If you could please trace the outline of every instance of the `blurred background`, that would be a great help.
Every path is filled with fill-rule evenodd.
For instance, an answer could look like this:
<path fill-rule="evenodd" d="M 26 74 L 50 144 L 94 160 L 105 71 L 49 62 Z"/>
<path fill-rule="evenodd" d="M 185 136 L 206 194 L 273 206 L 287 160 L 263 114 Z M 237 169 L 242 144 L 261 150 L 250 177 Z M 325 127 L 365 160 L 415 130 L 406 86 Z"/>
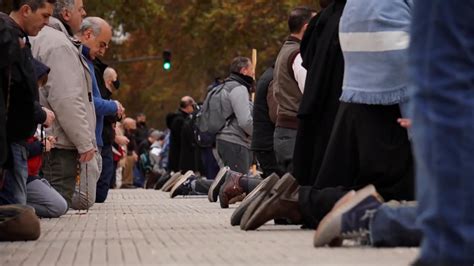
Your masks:
<path fill-rule="evenodd" d="M 274 60 L 285 38 L 288 34 L 287 17 L 289 10 L 300 5 L 306 5 L 315 8 L 319 7 L 318 0 L 308 1 L 294 0 L 83 0 L 88 16 L 99 16 L 109 21 L 114 28 L 114 37 L 106 56 L 101 60 L 118 70 L 122 85 L 115 97 L 124 104 L 128 116 L 134 116 L 140 112 L 146 113 L 148 126 L 159 128 L 165 128 L 165 114 L 177 110 L 179 99 L 185 95 L 190 95 L 198 101 L 202 100 L 207 86 L 217 77 L 225 77 L 228 73 L 228 67 L 233 57 L 240 55 L 250 57 L 252 48 L 258 49 L 257 78 Z M 163 51 L 171 52 L 171 69 L 164 69 Z M 0 1 L 0 11 L 9 13 L 11 1 Z"/>

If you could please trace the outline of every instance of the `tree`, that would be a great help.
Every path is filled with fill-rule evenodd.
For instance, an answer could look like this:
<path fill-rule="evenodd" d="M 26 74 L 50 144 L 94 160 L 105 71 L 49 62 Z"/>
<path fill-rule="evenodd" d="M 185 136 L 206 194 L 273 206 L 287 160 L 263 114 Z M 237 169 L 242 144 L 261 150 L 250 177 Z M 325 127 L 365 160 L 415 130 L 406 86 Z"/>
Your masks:
<path fill-rule="evenodd" d="M 166 114 L 177 109 L 179 99 L 186 94 L 192 96 L 197 100 L 202 100 L 205 88 L 217 77 L 224 77 L 228 75 L 228 67 L 233 57 L 240 55 L 250 57 L 252 47 L 259 51 L 258 60 L 257 77 L 274 60 L 287 33 L 287 14 L 291 8 L 300 5 L 317 5 L 317 1 L 275 0 L 88 0 L 84 1 L 88 15 L 103 17 L 114 26 L 116 40 L 128 33 L 128 38 L 123 43 L 113 42 L 104 60 L 116 68 L 123 84 L 118 94 L 119 99 L 127 109 L 127 114 L 132 116 L 138 112 L 145 112 L 152 126 L 163 128 Z M 173 54 L 173 69 L 168 72 L 163 70 L 161 61 L 147 61 L 130 64 L 113 64 L 114 62 L 129 58 L 145 56 L 161 56 L 163 50 L 171 50 Z"/>

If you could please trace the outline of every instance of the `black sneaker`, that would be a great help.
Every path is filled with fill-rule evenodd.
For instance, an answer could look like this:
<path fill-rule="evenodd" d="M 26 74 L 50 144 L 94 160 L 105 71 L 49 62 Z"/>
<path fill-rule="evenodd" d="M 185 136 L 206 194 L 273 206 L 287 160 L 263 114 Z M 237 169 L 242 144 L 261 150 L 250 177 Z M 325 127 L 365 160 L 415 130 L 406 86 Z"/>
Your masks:
<path fill-rule="evenodd" d="M 154 187 L 155 190 L 160 190 L 164 185 L 171 177 L 171 173 L 165 173 L 165 174 L 158 178 L 158 179 Z"/>
<path fill-rule="evenodd" d="M 179 195 L 185 196 L 188 195 L 195 195 L 191 185 L 192 181 L 196 180 L 196 176 L 194 175 L 183 175 L 176 183 L 173 187 L 170 192 L 170 197 L 173 198 Z"/>
<path fill-rule="evenodd" d="M 352 196 L 347 198 L 343 203 L 336 207 L 327 214 L 320 223 L 315 233 L 314 240 L 314 246 L 318 247 L 333 243 L 342 244 L 341 239 L 353 239 L 362 242 L 367 242 L 369 234 L 369 223 L 375 212 L 379 208 L 383 201 L 381 197 L 376 191 L 374 186 L 370 185 L 358 191 Z"/>
<path fill-rule="evenodd" d="M 208 198 L 210 202 L 217 202 L 220 189 L 220 188 L 225 181 L 225 178 L 227 173 L 230 168 L 228 167 L 222 167 L 216 176 L 208 192 Z"/>

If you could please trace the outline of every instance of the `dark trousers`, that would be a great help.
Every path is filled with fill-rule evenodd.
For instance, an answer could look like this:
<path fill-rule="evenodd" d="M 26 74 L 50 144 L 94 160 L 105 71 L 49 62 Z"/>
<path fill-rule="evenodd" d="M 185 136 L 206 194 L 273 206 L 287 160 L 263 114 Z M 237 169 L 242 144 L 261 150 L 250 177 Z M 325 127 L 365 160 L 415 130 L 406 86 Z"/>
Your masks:
<path fill-rule="evenodd" d="M 106 145 L 102 147 L 101 155 L 102 157 L 102 170 L 101 174 L 97 183 L 96 196 L 96 203 L 102 203 L 106 200 L 110 186 L 110 182 L 115 174 L 114 169 L 113 154 L 111 145 Z"/>
<path fill-rule="evenodd" d="M 220 169 L 216 159 L 213 153 L 212 148 L 201 148 L 200 151 L 204 172 L 203 174 L 209 179 L 213 180 L 216 176 L 219 170 Z"/>
<path fill-rule="evenodd" d="M 69 206 L 71 206 L 76 183 L 76 178 L 79 174 L 78 150 L 53 149 L 44 156 L 43 166 L 42 169 L 44 177 L 55 190 L 65 198 Z"/>
<path fill-rule="evenodd" d="M 381 195 L 387 200 L 414 200 L 414 180 L 413 163 L 411 149 L 406 130 L 399 126 L 396 119 L 401 117 L 398 105 L 387 106 L 346 103 L 341 103 L 338 112 L 321 168 L 313 186 L 300 189 L 306 191 L 300 194 L 300 203 L 305 214 L 313 218 L 316 223 L 329 211 L 334 203 L 347 191 L 353 189 L 357 190 L 369 184 L 373 184 Z"/>
<path fill-rule="evenodd" d="M 272 149 L 271 151 L 255 151 L 255 154 L 258 162 L 263 172 L 263 177 L 265 178 L 274 173 L 278 174 L 280 177 L 285 174 L 280 168 L 277 162 L 275 153 Z"/>
<path fill-rule="evenodd" d="M 223 162 L 224 166 L 228 166 L 232 170 L 241 173 L 246 174 L 249 172 L 252 161 L 252 154 L 250 150 L 244 146 L 221 140 L 217 140 L 217 149 L 219 156 Z"/>
<path fill-rule="evenodd" d="M 274 133 L 274 149 L 277 162 L 280 168 L 286 173 L 293 173 L 293 157 L 297 131 L 296 129 L 292 129 L 277 127 Z"/>

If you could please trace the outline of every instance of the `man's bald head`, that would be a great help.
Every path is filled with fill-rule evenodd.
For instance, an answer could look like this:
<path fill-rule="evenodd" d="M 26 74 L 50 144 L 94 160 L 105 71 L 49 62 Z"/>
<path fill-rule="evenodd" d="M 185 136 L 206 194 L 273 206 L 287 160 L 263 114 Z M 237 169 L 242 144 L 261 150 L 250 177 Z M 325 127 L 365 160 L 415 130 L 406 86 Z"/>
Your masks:
<path fill-rule="evenodd" d="M 133 119 L 128 117 L 124 119 L 122 123 L 123 124 L 123 128 L 126 130 L 135 130 L 137 128 L 136 123 L 137 122 Z"/>
<path fill-rule="evenodd" d="M 112 37 L 112 29 L 108 22 L 101 18 L 97 17 L 86 17 L 82 22 L 78 36 L 82 43 L 90 49 L 90 55 L 92 59 L 98 56 L 103 56 L 105 53 L 110 41 Z"/>
<path fill-rule="evenodd" d="M 114 68 L 108 67 L 107 67 L 104 72 L 103 78 L 105 83 L 106 88 L 111 92 L 113 92 L 114 89 L 118 89 L 114 82 L 117 83 L 116 81 L 118 80 L 118 75 Z"/>
<path fill-rule="evenodd" d="M 195 103 L 194 99 L 192 97 L 188 96 L 185 96 L 181 98 L 180 105 L 180 109 L 185 112 L 189 114 L 193 113 L 194 112 L 194 108 L 193 106 Z"/>

